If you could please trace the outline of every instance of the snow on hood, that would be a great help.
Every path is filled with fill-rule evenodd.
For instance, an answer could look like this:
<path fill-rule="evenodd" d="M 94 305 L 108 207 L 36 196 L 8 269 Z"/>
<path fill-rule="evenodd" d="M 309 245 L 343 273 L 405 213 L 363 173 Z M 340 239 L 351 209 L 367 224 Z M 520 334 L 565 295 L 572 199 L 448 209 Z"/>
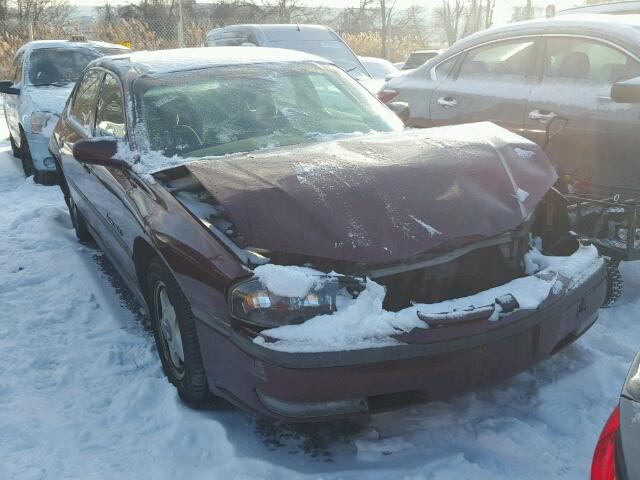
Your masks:
<path fill-rule="evenodd" d="M 538 274 L 516 279 L 503 285 L 467 297 L 430 304 L 417 304 L 397 312 L 386 311 L 383 307 L 385 288 L 372 280 L 367 280 L 366 289 L 355 299 L 346 296 L 337 302 L 337 310 L 334 314 L 317 316 L 297 325 L 288 325 L 265 330 L 253 341 L 267 348 L 285 352 L 319 352 L 344 351 L 397 345 L 402 343 L 394 337 L 417 328 L 428 328 L 427 324 L 418 318 L 417 314 L 443 314 L 462 311 L 494 304 L 496 298 L 509 294 L 515 297 L 521 309 L 536 309 L 542 304 L 564 279 L 568 280 L 567 289 L 574 288 L 603 264 L 595 246 L 582 246 L 570 257 L 546 257 L 534 250 L 530 253 L 534 258 L 533 262 L 548 266 Z M 300 270 L 299 267 L 266 265 L 255 268 L 255 273 L 268 289 L 286 290 L 286 282 L 297 295 L 304 296 L 322 274 L 311 269 Z M 496 321 L 498 317 L 489 319 Z"/>
<path fill-rule="evenodd" d="M 25 101 L 29 103 L 25 105 L 25 111 L 33 112 L 38 111 L 48 111 L 60 115 L 70 94 L 73 89 L 74 83 L 64 87 L 50 86 L 45 86 L 39 87 L 29 86 L 25 87 L 26 92 Z"/>
<path fill-rule="evenodd" d="M 545 154 L 532 142 L 490 123 L 479 123 L 457 126 L 352 137 L 310 145 L 222 157 L 189 163 L 185 166 L 223 208 L 249 246 L 279 252 L 355 262 L 380 263 L 396 261 L 451 244 L 462 244 L 514 229 L 528 216 L 556 180 L 556 173 Z"/>

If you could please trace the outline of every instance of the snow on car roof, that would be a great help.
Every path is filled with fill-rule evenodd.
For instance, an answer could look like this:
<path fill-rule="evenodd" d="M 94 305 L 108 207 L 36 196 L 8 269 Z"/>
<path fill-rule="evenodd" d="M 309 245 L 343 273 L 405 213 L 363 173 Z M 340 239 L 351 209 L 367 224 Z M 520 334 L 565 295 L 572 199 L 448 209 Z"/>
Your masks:
<path fill-rule="evenodd" d="M 46 48 L 71 48 L 69 49 L 85 48 L 92 49 L 96 47 L 109 48 L 118 48 L 123 50 L 123 52 L 127 50 L 127 48 L 121 45 L 98 41 L 79 41 L 79 42 L 67 40 L 35 40 L 27 43 L 20 48 L 20 50 L 32 50 Z"/>
<path fill-rule="evenodd" d="M 295 62 L 310 61 L 326 63 L 331 63 L 324 58 L 298 51 L 276 48 L 254 47 L 209 47 L 133 52 L 122 55 L 104 57 L 97 62 L 102 63 L 116 63 L 125 62 L 131 66 L 137 66 L 146 73 L 163 73 L 217 66 L 288 62 Z"/>

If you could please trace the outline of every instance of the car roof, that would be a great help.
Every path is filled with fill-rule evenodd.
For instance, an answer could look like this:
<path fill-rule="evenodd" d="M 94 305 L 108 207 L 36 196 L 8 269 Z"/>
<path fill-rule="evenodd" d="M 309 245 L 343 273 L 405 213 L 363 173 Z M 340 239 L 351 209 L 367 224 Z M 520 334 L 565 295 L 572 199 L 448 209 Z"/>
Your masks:
<path fill-rule="evenodd" d="M 459 41 L 420 68 L 430 68 L 442 60 L 462 51 L 482 43 L 512 37 L 528 35 L 547 35 L 552 34 L 586 36 L 592 36 L 613 41 L 640 57 L 640 15 L 576 14 L 550 18 L 522 21 L 492 28 L 475 33 Z"/>
<path fill-rule="evenodd" d="M 90 66 L 104 66 L 124 74 L 134 70 L 138 76 L 177 72 L 220 66 L 279 63 L 308 62 L 310 61 L 329 64 L 331 62 L 321 57 L 298 51 L 279 48 L 233 46 L 231 47 L 208 47 L 150 51 L 141 51 L 118 55 L 105 56 L 91 62 Z"/>
<path fill-rule="evenodd" d="M 241 30 L 241 29 L 259 31 L 265 36 L 267 41 L 273 42 L 289 40 L 293 34 L 296 38 L 308 40 L 338 40 L 337 36 L 328 26 L 313 24 L 295 24 L 239 24 L 226 26 L 209 31 L 207 36 L 215 32 Z"/>
<path fill-rule="evenodd" d="M 82 41 L 60 40 L 36 40 L 25 44 L 18 50 L 28 50 L 30 51 L 38 49 L 51 48 L 87 49 L 95 50 L 97 48 L 118 48 L 124 51 L 128 50 L 127 48 L 121 45 L 98 41 Z"/>
<path fill-rule="evenodd" d="M 633 12 L 640 11 L 640 1 L 634 1 L 626 0 L 624 1 L 612 1 L 574 7 L 561 10 L 556 13 L 556 15 L 561 15 L 581 13 L 615 13 L 622 14 L 626 12 Z"/>

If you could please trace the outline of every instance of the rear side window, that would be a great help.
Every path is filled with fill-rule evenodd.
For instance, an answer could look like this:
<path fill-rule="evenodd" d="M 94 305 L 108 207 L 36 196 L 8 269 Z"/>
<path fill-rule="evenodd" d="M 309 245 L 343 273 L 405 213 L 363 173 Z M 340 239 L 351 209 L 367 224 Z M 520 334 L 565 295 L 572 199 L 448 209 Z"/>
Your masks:
<path fill-rule="evenodd" d="M 533 57 L 534 39 L 522 39 L 492 43 L 469 50 L 462 64 L 458 78 L 468 78 L 492 80 L 523 80 L 528 74 L 531 60 Z"/>
<path fill-rule="evenodd" d="M 456 61 L 460 57 L 455 56 L 439 64 L 435 69 L 436 79 L 441 80 L 448 78 L 451 74 Z"/>
<path fill-rule="evenodd" d="M 75 120 L 86 129 L 90 131 L 92 130 L 95 114 L 95 103 L 96 95 L 103 73 L 97 70 L 89 70 L 84 76 L 74 96 L 71 113 Z"/>
<path fill-rule="evenodd" d="M 126 131 L 123 96 L 121 88 L 117 79 L 111 74 L 107 73 L 105 76 L 98 101 L 96 119 L 96 136 L 108 136 L 123 139 L 126 137 Z"/>
<path fill-rule="evenodd" d="M 640 76 L 640 64 L 622 51 L 614 47 L 592 39 L 569 37 L 557 37 L 548 39 L 546 43 L 543 70 L 543 75 L 546 80 L 563 81 L 610 85 L 618 81 Z"/>

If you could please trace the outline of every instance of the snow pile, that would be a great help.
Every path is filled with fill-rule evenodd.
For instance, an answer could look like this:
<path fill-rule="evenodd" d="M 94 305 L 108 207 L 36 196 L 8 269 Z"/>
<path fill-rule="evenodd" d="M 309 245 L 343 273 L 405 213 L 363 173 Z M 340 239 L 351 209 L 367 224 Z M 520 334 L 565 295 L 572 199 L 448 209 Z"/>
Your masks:
<path fill-rule="evenodd" d="M 427 324 L 418 318 L 417 312 L 425 314 L 440 314 L 471 309 L 494 304 L 496 298 L 509 294 L 513 295 L 522 309 L 536 309 L 550 294 L 553 288 L 561 288 L 557 282 L 560 276 L 568 278 L 571 282 L 567 288 L 572 288 L 602 265 L 595 246 L 582 246 L 570 257 L 547 257 L 534 249 L 527 255 L 526 264 L 529 272 L 538 274 L 516 279 L 503 285 L 466 297 L 430 304 L 416 304 L 397 312 L 386 311 L 383 307 L 385 287 L 367 278 L 365 289 L 354 299 L 348 295 L 338 296 L 337 310 L 334 314 L 316 316 L 298 325 L 286 325 L 266 330 L 253 341 L 270 349 L 287 352 L 314 352 L 345 351 L 396 345 L 401 343 L 393 337 L 416 328 L 428 328 Z M 255 273 L 275 294 L 303 298 L 324 274 L 313 269 L 293 266 L 282 266 L 269 264 L 255 268 Z M 499 312 L 491 320 L 499 320 Z"/>

